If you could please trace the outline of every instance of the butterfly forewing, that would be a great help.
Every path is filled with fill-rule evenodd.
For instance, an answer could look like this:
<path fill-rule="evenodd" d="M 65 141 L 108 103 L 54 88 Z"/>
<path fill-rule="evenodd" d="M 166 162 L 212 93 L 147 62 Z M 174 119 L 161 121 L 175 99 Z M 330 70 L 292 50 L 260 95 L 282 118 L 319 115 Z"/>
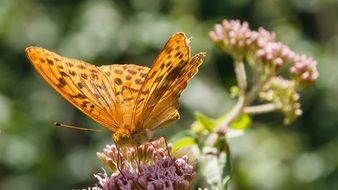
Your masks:
<path fill-rule="evenodd" d="M 140 125 L 146 128 L 155 128 L 167 123 L 179 119 L 178 108 L 178 99 L 181 92 L 185 89 L 187 82 L 197 71 L 198 66 L 202 63 L 203 53 L 198 54 L 191 59 L 190 56 L 190 50 L 188 45 L 188 41 L 183 33 L 178 33 L 170 38 L 154 62 L 147 76 L 139 94 L 134 112 L 135 112 L 135 121 L 136 125 Z"/>
<path fill-rule="evenodd" d="M 114 93 L 113 88 L 110 88 L 110 83 L 109 81 L 96 66 L 87 63 L 82 61 L 63 57 L 45 49 L 37 47 L 30 47 L 26 49 L 26 54 L 33 65 L 43 78 L 58 92 L 66 99 L 83 112 L 107 128 L 114 131 L 119 124 L 113 116 L 117 111 L 113 105 L 115 104 L 116 100 Z"/>

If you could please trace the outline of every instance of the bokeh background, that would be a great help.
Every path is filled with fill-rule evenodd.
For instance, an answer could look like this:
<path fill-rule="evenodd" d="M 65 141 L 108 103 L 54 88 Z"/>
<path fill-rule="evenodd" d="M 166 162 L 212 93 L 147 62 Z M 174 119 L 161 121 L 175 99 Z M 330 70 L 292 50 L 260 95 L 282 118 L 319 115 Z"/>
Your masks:
<path fill-rule="evenodd" d="M 231 59 L 214 46 L 208 36 L 209 31 L 224 18 L 247 20 L 252 28 L 256 29 L 260 26 L 277 33 L 277 39 L 288 45 L 292 50 L 314 56 L 318 63 L 320 77 L 314 86 L 301 94 L 301 102 L 304 113 L 297 121 L 289 126 L 282 125 L 282 115 L 277 113 L 255 116 L 253 125 L 244 136 L 230 140 L 233 160 L 233 177 L 229 189 L 238 190 L 254 189 L 273 190 L 297 189 L 326 190 L 338 189 L 338 100 L 338 0 L 263 0 L 259 1 L 247 0 L 166 0 L 162 1 L 142 0 L 87 0 L 83 1 L 53 0 L 0 0 L 0 189 L 6 190 L 17 189 L 33 190 L 40 189 L 64 189 L 83 188 L 93 185 L 96 181 L 92 174 L 100 172 L 102 166 L 96 158 L 96 152 L 101 151 L 105 145 L 111 143 L 110 132 L 96 133 L 53 127 L 55 121 L 82 127 L 101 128 L 72 106 L 47 85 L 29 63 L 24 53 L 25 48 L 32 45 L 45 47 L 62 55 L 82 59 L 94 64 L 133 63 L 150 66 L 162 46 L 173 33 L 183 31 L 191 38 L 192 52 L 206 51 L 207 55 L 198 75 L 192 80 L 181 98 L 181 120 L 171 127 L 158 133 L 168 136 L 176 135 L 189 128 L 193 120 L 193 113 L 198 111 L 212 117 L 217 117 L 230 109 L 234 102 L 229 95 L 228 88 L 236 84 Z"/>

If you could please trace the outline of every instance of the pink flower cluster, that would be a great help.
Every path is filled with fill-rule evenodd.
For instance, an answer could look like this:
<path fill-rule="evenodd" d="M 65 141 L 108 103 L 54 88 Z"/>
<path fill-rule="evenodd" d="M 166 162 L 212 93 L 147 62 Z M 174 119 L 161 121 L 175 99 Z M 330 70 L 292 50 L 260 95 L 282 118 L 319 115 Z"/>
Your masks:
<path fill-rule="evenodd" d="M 222 24 L 218 24 L 215 26 L 215 30 L 210 32 L 209 34 L 213 41 L 220 44 L 224 44 L 225 45 L 220 47 L 224 47 L 227 52 L 231 53 L 235 53 L 243 51 L 247 46 L 249 46 L 253 39 L 252 38 L 252 33 L 247 22 L 240 23 L 240 21 L 236 20 L 224 20 Z"/>
<path fill-rule="evenodd" d="M 285 45 L 279 42 L 267 42 L 262 48 L 258 49 L 257 54 L 263 61 L 263 63 L 269 63 L 269 65 L 272 65 L 277 68 L 275 69 L 277 70 L 286 64 L 294 57 L 294 53 Z"/>
<path fill-rule="evenodd" d="M 316 80 L 319 75 L 316 67 L 316 63 L 313 58 L 302 55 L 298 55 L 281 42 L 276 41 L 276 34 L 268 31 L 261 27 L 256 31 L 251 30 L 247 22 L 241 22 L 238 20 L 224 20 L 221 24 L 217 24 L 214 30 L 209 33 L 212 40 L 216 43 L 226 52 L 232 55 L 235 59 L 239 58 L 246 58 L 251 67 L 258 72 L 265 72 L 257 74 L 269 74 L 269 72 L 273 74 L 284 66 L 290 63 L 291 65 L 290 72 L 293 78 L 298 80 L 299 84 L 310 84 Z"/>
<path fill-rule="evenodd" d="M 249 44 L 253 44 L 255 45 L 259 48 L 263 48 L 264 47 L 266 43 L 273 42 L 274 42 L 276 38 L 276 34 L 272 32 L 270 32 L 266 30 L 262 27 L 259 27 L 258 31 L 251 31 L 250 41 L 251 43 Z"/>
<path fill-rule="evenodd" d="M 196 175 L 193 166 L 189 164 L 189 160 L 187 156 L 184 156 L 180 158 L 176 158 L 170 155 L 170 146 L 167 146 L 164 138 L 160 138 L 134 147 L 127 146 L 119 148 L 114 145 L 107 145 L 103 152 L 104 153 L 97 153 L 98 158 L 113 171 L 113 173 L 110 178 L 107 173 L 94 175 L 99 181 L 100 187 L 91 188 L 98 190 L 118 190 L 122 189 L 126 190 L 141 189 L 149 190 L 172 189 L 180 189 L 185 190 L 189 189 L 191 181 L 193 180 Z"/>
<path fill-rule="evenodd" d="M 253 74 L 253 79 L 252 84 L 259 87 L 259 98 L 264 102 L 269 102 L 274 104 L 276 109 L 284 113 L 284 122 L 289 123 L 295 120 L 302 113 L 299 102 L 299 95 L 297 91 L 302 88 L 310 86 L 318 78 L 319 74 L 316 67 L 317 63 L 313 58 L 305 55 L 300 55 L 290 50 L 288 46 L 276 40 L 276 34 L 261 27 L 256 31 L 251 30 L 247 22 L 241 22 L 238 20 L 224 20 L 221 24 L 217 24 L 214 30 L 209 33 L 212 40 L 224 51 L 232 55 L 236 63 L 242 64 L 247 63 L 251 69 Z M 280 70 L 289 65 L 289 79 L 282 76 Z M 242 76 L 237 78 L 247 78 Z M 245 76 L 245 73 L 239 73 Z"/>
<path fill-rule="evenodd" d="M 299 81 L 303 86 L 306 86 L 310 84 L 318 78 L 319 74 L 319 73 L 316 67 L 317 63 L 312 57 L 304 56 L 306 55 L 302 55 L 300 56 L 296 56 L 294 59 L 294 63 L 290 70 L 292 77 Z"/>

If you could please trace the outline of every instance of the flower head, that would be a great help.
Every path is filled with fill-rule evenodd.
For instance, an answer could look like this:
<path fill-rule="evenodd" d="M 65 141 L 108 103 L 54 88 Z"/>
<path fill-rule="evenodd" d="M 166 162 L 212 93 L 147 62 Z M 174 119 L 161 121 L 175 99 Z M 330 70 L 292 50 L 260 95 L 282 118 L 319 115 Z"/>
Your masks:
<path fill-rule="evenodd" d="M 294 57 L 294 62 L 292 67 L 290 67 L 290 72 L 294 80 L 295 79 L 301 85 L 304 87 L 305 87 L 311 84 L 318 78 L 319 74 L 319 73 L 316 67 L 317 63 L 312 57 L 310 57 L 303 55 L 298 55 Z"/>
<path fill-rule="evenodd" d="M 252 31 L 251 35 L 249 40 L 252 45 L 253 43 L 256 47 L 257 48 L 263 48 L 266 44 L 271 42 L 275 42 L 276 36 L 277 35 L 273 32 L 270 32 L 265 29 L 262 27 L 261 27 L 257 30 L 259 31 Z"/>
<path fill-rule="evenodd" d="M 292 122 L 299 116 L 302 114 L 302 109 L 301 111 L 299 100 L 300 96 L 297 92 L 295 88 L 294 82 L 290 80 L 284 79 L 281 77 L 274 77 L 265 85 L 263 90 L 259 95 L 261 99 L 274 103 L 279 110 L 284 113 L 284 124 L 288 124 Z"/>
<path fill-rule="evenodd" d="M 223 50 L 233 55 L 237 55 L 242 53 L 250 44 L 252 41 L 250 37 L 251 37 L 251 33 L 252 33 L 247 22 L 242 23 L 238 20 L 224 20 L 222 24 L 218 24 L 215 26 L 215 30 L 210 32 L 209 35 L 213 41 L 219 44 Z"/>
<path fill-rule="evenodd" d="M 189 160 L 187 156 L 179 158 L 172 157 L 170 154 L 170 146 L 167 146 L 164 138 L 160 138 L 134 147 L 126 146 L 119 148 L 114 145 L 107 145 L 102 153 L 97 153 L 98 158 L 110 168 L 114 173 L 110 176 L 105 172 L 94 176 L 99 180 L 99 183 L 103 190 L 118 190 L 123 189 L 127 190 L 142 189 L 148 190 L 167 189 L 189 189 L 190 184 L 196 174 L 192 165 L 189 164 Z"/>
<path fill-rule="evenodd" d="M 225 20 L 220 24 L 216 24 L 214 31 L 209 32 L 209 35 L 214 42 L 218 44 L 225 52 L 229 53 L 236 58 L 242 58 L 246 57 L 249 64 L 253 68 L 259 73 L 273 73 L 287 63 L 294 57 L 294 53 L 285 45 L 279 42 L 276 42 L 276 34 L 268 31 L 262 27 L 261 27 L 256 31 L 250 29 L 247 22 L 242 22 L 242 23 L 238 20 Z"/>
<path fill-rule="evenodd" d="M 262 62 L 266 65 L 273 68 L 275 70 L 277 70 L 289 62 L 294 57 L 294 53 L 285 45 L 279 42 L 267 42 L 262 48 L 257 51 L 257 55 L 261 58 Z"/>

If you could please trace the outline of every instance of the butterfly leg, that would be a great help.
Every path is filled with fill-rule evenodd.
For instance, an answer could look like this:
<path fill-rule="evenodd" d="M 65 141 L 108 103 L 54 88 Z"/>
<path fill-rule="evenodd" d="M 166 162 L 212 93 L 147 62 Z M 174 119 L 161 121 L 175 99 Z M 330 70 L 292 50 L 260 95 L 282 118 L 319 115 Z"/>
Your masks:
<path fill-rule="evenodd" d="M 141 162 L 139 154 L 139 146 L 141 145 L 136 144 L 135 147 L 136 145 L 135 151 L 136 149 L 136 158 L 137 172 L 138 178 L 140 174 L 140 168 Z"/>
<path fill-rule="evenodd" d="M 170 148 L 165 138 L 164 137 L 164 141 L 166 148 L 166 152 L 167 150 L 168 155 L 172 161 L 173 159 L 170 152 Z"/>
<path fill-rule="evenodd" d="M 123 156 L 121 151 L 120 150 L 119 146 L 115 146 L 117 147 L 118 155 L 117 159 L 117 163 L 116 167 L 122 176 L 125 178 L 125 175 L 123 173 L 123 168 L 122 163 L 123 165 L 122 161 L 123 163 Z M 122 165 L 122 169 L 121 167 Z"/>

